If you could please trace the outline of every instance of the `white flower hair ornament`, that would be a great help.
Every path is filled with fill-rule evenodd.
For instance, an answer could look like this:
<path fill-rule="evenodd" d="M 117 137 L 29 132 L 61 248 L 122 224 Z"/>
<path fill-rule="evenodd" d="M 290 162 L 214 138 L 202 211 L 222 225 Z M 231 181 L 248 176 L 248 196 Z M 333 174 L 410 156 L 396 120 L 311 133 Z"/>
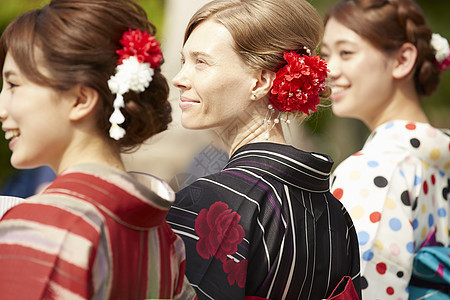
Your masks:
<path fill-rule="evenodd" d="M 123 48 L 116 51 L 119 56 L 118 63 L 115 74 L 108 80 L 108 84 L 110 91 L 117 96 L 113 102 L 114 110 L 109 119 L 111 126 L 109 132 L 111 138 L 118 140 L 125 137 L 126 130 L 118 125 L 125 123 L 125 118 L 121 111 L 125 106 L 123 95 L 129 91 L 133 91 L 139 93 L 143 92 L 150 84 L 153 78 L 154 70 L 159 67 L 162 59 L 162 53 L 160 49 L 160 43 L 150 34 L 144 31 L 130 29 L 124 33 L 120 42 Z"/>
<path fill-rule="evenodd" d="M 433 32 L 431 40 L 431 45 L 435 51 L 435 55 L 436 61 L 440 71 L 443 71 L 450 67 L 450 47 L 448 41 L 439 34 Z"/>

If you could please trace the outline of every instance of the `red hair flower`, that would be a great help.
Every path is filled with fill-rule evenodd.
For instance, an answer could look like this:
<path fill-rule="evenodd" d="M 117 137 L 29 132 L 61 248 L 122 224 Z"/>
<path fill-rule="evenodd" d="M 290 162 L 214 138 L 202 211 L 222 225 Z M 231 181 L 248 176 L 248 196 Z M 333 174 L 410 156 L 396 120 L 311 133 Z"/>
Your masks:
<path fill-rule="evenodd" d="M 277 71 L 271 92 L 270 102 L 273 108 L 284 112 L 301 111 L 309 115 L 311 111 L 317 111 L 316 107 L 320 101 L 319 94 L 326 88 L 326 79 L 328 70 L 326 61 L 322 59 L 317 55 L 313 56 L 305 55 L 301 55 L 293 51 L 283 53 L 287 64 Z"/>
<path fill-rule="evenodd" d="M 160 47 L 160 43 L 149 33 L 138 29 L 134 30 L 129 29 L 129 31 L 124 33 L 120 42 L 123 48 L 116 51 L 117 54 L 121 56 L 118 61 L 122 65 L 123 60 L 133 56 L 137 58 L 140 63 L 149 63 L 152 69 L 159 67 L 163 56 Z"/>

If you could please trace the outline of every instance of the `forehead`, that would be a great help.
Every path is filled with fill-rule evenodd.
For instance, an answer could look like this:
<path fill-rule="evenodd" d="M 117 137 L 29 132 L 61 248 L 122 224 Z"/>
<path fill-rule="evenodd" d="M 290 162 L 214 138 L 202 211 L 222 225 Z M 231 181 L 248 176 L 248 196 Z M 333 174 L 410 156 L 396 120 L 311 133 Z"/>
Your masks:
<path fill-rule="evenodd" d="M 14 59 L 11 53 L 9 52 L 8 52 L 3 63 L 3 69 L 1 70 L 2 74 L 2 77 L 6 79 L 7 78 L 13 75 L 20 75 L 21 73 L 20 69 L 18 68 L 17 64 Z"/>
<path fill-rule="evenodd" d="M 192 31 L 183 48 L 183 54 L 186 55 L 187 53 L 200 52 L 213 56 L 229 55 L 235 53 L 234 48 L 234 41 L 231 34 L 225 26 L 213 20 L 208 20 L 201 23 Z"/>
<path fill-rule="evenodd" d="M 326 23 L 323 39 L 323 44 L 326 45 L 331 46 L 334 44 L 343 43 L 347 42 L 348 43 L 359 43 L 363 42 L 362 38 L 355 32 L 333 18 L 332 18 Z"/>

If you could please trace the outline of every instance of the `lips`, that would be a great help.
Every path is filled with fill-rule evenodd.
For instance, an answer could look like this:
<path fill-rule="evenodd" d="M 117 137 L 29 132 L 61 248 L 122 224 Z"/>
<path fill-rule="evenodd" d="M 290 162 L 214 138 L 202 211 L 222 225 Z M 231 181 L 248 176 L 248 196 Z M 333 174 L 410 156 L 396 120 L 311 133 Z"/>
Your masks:
<path fill-rule="evenodd" d="M 331 98 L 332 100 L 336 100 L 344 95 L 346 91 L 347 91 L 349 87 L 345 86 L 332 86 L 331 89 L 332 89 L 332 93 Z"/>
<path fill-rule="evenodd" d="M 192 106 L 200 104 L 200 101 L 194 100 L 187 98 L 181 97 L 179 105 L 181 109 L 185 109 Z"/>

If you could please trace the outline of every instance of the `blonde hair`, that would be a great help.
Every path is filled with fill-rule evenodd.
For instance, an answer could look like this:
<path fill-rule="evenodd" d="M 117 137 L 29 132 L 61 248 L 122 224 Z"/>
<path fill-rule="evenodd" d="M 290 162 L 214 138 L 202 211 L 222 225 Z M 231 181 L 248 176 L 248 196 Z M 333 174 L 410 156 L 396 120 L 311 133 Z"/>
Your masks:
<path fill-rule="evenodd" d="M 216 0 L 206 4 L 193 15 L 186 29 L 184 43 L 188 38 L 193 30 L 203 21 L 212 19 L 224 25 L 231 34 L 235 42 L 235 50 L 250 67 L 258 67 L 274 71 L 278 69 L 283 60 L 283 52 L 288 51 L 296 51 L 305 55 L 303 47 L 306 46 L 313 51 L 317 48 L 323 34 L 323 25 L 320 17 L 316 10 L 307 2 L 303 0 Z"/>
<path fill-rule="evenodd" d="M 305 46 L 314 53 L 321 41 L 323 34 L 323 23 L 321 17 L 312 5 L 304 0 L 215 0 L 206 4 L 193 15 L 185 31 L 184 44 L 195 28 L 205 20 L 214 20 L 226 27 L 234 39 L 236 52 L 248 66 L 255 69 L 260 68 L 272 71 L 276 71 L 286 63 L 283 58 L 283 53 L 287 51 L 294 51 L 300 54 L 306 54 Z M 320 96 L 326 98 L 331 94 L 328 87 Z"/>

